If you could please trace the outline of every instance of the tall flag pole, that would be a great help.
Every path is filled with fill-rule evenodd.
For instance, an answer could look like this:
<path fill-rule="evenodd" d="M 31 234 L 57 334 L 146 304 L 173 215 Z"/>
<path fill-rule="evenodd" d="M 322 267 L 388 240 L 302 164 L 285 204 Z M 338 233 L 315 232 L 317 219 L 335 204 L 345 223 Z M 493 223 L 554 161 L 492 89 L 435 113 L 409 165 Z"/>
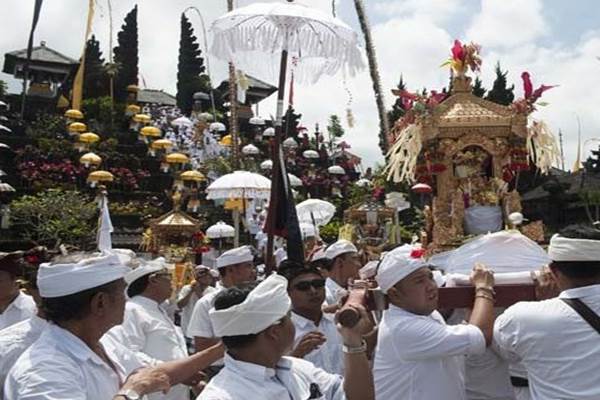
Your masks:
<path fill-rule="evenodd" d="M 24 117 L 26 102 L 27 83 L 28 79 L 29 69 L 32 53 L 34 36 L 34 33 L 38 23 L 42 5 L 43 0 L 35 0 L 33 19 L 28 42 L 27 53 L 27 58 L 23 68 L 23 83 L 21 103 L 21 109 L 20 116 L 22 121 Z"/>
<path fill-rule="evenodd" d="M 81 105 L 83 94 L 83 87 L 85 64 L 85 58 L 86 54 L 87 42 L 91 33 L 92 25 L 94 14 L 94 0 L 89 0 L 88 5 L 88 13 L 86 29 L 84 39 L 84 44 L 81 59 L 80 65 L 76 74 L 73 87 L 72 102 L 72 108 L 79 110 L 81 109 Z"/>
<path fill-rule="evenodd" d="M 579 172 L 581 169 L 581 125 L 580 121 L 579 116 L 577 116 L 578 126 L 578 140 L 577 151 L 577 155 L 575 163 L 573 167 L 573 171 L 571 172 L 575 173 Z"/>

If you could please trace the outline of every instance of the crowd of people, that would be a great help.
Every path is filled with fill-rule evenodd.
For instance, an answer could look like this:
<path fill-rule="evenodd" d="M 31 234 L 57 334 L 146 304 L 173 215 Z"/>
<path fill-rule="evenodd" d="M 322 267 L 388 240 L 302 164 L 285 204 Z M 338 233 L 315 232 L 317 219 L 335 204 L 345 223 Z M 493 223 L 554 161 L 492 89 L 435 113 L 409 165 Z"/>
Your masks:
<path fill-rule="evenodd" d="M 223 400 L 256 399 L 409 400 L 600 399 L 600 322 L 600 230 L 575 226 L 552 237 L 548 250 L 552 262 L 543 268 L 536 283 L 538 301 L 520 302 L 505 309 L 495 308 L 494 272 L 484 265 L 475 264 L 470 277 L 474 290 L 473 306 L 467 310 L 439 309 L 436 273 L 416 245 L 395 247 L 382 255 L 374 270 L 374 280 L 387 301 L 386 310 L 375 311 L 365 303 L 347 301 L 353 280 L 365 276 L 359 252 L 354 244 L 343 239 L 325 247 L 311 237 L 305 264 L 284 259 L 273 274 L 261 277 L 254 266 L 255 254 L 249 246 L 230 249 L 219 256 L 214 267 L 196 266 L 194 280 L 173 294 L 172 271 L 164 259 L 143 260 L 128 252 L 81 253 L 59 256 L 35 269 L 24 270 L 19 253 L 0 253 L 0 394 L 7 400 L 108 399 L 176 399 Z M 354 325 L 340 323 L 341 308 L 353 310 L 358 319 Z"/>

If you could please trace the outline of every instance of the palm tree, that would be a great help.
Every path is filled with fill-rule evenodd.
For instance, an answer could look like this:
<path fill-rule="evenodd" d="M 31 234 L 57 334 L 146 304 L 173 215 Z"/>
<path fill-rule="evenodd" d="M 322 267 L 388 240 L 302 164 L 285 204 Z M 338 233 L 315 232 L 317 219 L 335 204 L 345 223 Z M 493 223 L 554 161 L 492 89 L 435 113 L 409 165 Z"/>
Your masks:
<path fill-rule="evenodd" d="M 362 0 L 354 0 L 354 3 L 365 42 L 365 47 L 367 55 L 370 73 L 372 81 L 374 93 L 380 121 L 380 140 L 379 145 L 385 155 L 389 146 L 387 141 L 389 130 L 389 122 L 388 120 L 384 102 L 384 98 L 381 86 L 381 81 L 378 69 L 374 44 L 372 38 L 369 24 L 364 5 Z"/>
<path fill-rule="evenodd" d="M 236 70 L 234 65 L 231 61 L 229 64 L 229 91 L 230 113 L 229 126 L 230 124 L 230 132 L 232 140 L 232 151 L 231 153 L 233 169 L 238 169 L 238 162 L 239 158 L 238 156 L 239 144 L 237 124 L 238 115 L 237 110 L 237 87 Z M 234 9 L 233 0 L 227 0 L 228 11 L 232 11 Z"/>

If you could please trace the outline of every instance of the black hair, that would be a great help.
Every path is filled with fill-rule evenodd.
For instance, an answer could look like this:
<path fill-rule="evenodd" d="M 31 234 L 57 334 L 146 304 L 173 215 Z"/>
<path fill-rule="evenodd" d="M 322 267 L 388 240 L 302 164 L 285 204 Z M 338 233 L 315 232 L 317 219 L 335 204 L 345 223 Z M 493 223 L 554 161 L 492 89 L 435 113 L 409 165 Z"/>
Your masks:
<path fill-rule="evenodd" d="M 254 282 L 231 287 L 225 290 L 216 296 L 214 306 L 216 310 L 223 310 L 242 303 L 253 289 L 259 284 Z M 225 346 L 230 349 L 242 348 L 252 344 L 257 338 L 258 334 L 245 334 L 247 335 L 225 336 L 221 338 Z"/>
<path fill-rule="evenodd" d="M 149 283 L 149 278 L 151 274 L 147 274 L 137 279 L 128 286 L 127 291 L 127 295 L 131 298 L 137 295 L 139 295 L 145 291 Z"/>
<path fill-rule="evenodd" d="M 117 288 L 117 283 L 122 280 L 118 279 L 97 287 L 89 289 L 69 295 L 55 298 L 42 298 L 42 302 L 41 306 L 47 319 L 52 322 L 57 323 L 75 320 L 82 320 L 90 311 L 90 304 L 93 297 L 102 292 L 112 294 L 116 292 Z"/>
<path fill-rule="evenodd" d="M 290 266 L 282 270 L 281 267 L 277 273 L 285 277 L 288 281 L 288 288 L 292 281 L 297 278 L 303 275 L 308 274 L 315 274 L 322 277 L 321 273 L 317 268 L 309 266 L 305 267 L 301 264 L 294 266 Z"/>
<path fill-rule="evenodd" d="M 600 279 L 600 260 L 594 261 L 553 261 L 551 266 L 559 271 L 568 278 L 576 280 L 587 280 Z M 561 236 L 572 239 L 577 239 L 600 240 L 600 230 L 586 225 L 571 225 L 564 228 L 560 233 Z"/>

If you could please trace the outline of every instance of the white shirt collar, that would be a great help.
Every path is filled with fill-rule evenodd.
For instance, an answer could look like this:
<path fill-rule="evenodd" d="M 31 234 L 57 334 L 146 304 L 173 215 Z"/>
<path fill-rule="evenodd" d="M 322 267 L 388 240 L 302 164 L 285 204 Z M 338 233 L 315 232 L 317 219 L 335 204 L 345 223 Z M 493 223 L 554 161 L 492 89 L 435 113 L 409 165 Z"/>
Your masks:
<path fill-rule="evenodd" d="M 132 301 L 143 306 L 145 306 L 159 308 L 159 303 L 154 300 L 149 298 L 142 295 L 136 295 L 129 300 Z"/>
<path fill-rule="evenodd" d="M 276 371 L 277 370 L 260 365 L 237 360 L 232 357 L 226 352 L 224 356 L 224 365 L 236 376 L 241 376 L 245 378 L 259 382 L 271 379 L 276 376 Z"/>
<path fill-rule="evenodd" d="M 293 324 L 303 328 L 307 326 L 317 326 L 317 327 L 323 324 L 326 319 L 328 318 L 328 314 L 326 313 L 322 313 L 321 318 L 318 325 L 313 321 L 298 314 L 292 310 L 291 317 Z"/>
<path fill-rule="evenodd" d="M 10 307 L 15 307 L 21 310 L 25 310 L 29 308 L 28 296 L 22 292 L 20 290 L 19 293 L 13 301 L 9 306 Z"/>
<path fill-rule="evenodd" d="M 578 298 L 584 298 L 589 296 L 600 295 L 600 284 L 595 284 L 597 285 L 592 285 L 564 290 L 559 294 L 559 298 L 571 299 Z"/>
<path fill-rule="evenodd" d="M 97 354 L 92 351 L 82 340 L 67 330 L 53 324 L 50 324 L 47 329 L 49 334 L 53 336 L 63 349 L 79 360 L 84 361 L 89 359 L 97 363 L 104 364 L 104 363 Z"/>

